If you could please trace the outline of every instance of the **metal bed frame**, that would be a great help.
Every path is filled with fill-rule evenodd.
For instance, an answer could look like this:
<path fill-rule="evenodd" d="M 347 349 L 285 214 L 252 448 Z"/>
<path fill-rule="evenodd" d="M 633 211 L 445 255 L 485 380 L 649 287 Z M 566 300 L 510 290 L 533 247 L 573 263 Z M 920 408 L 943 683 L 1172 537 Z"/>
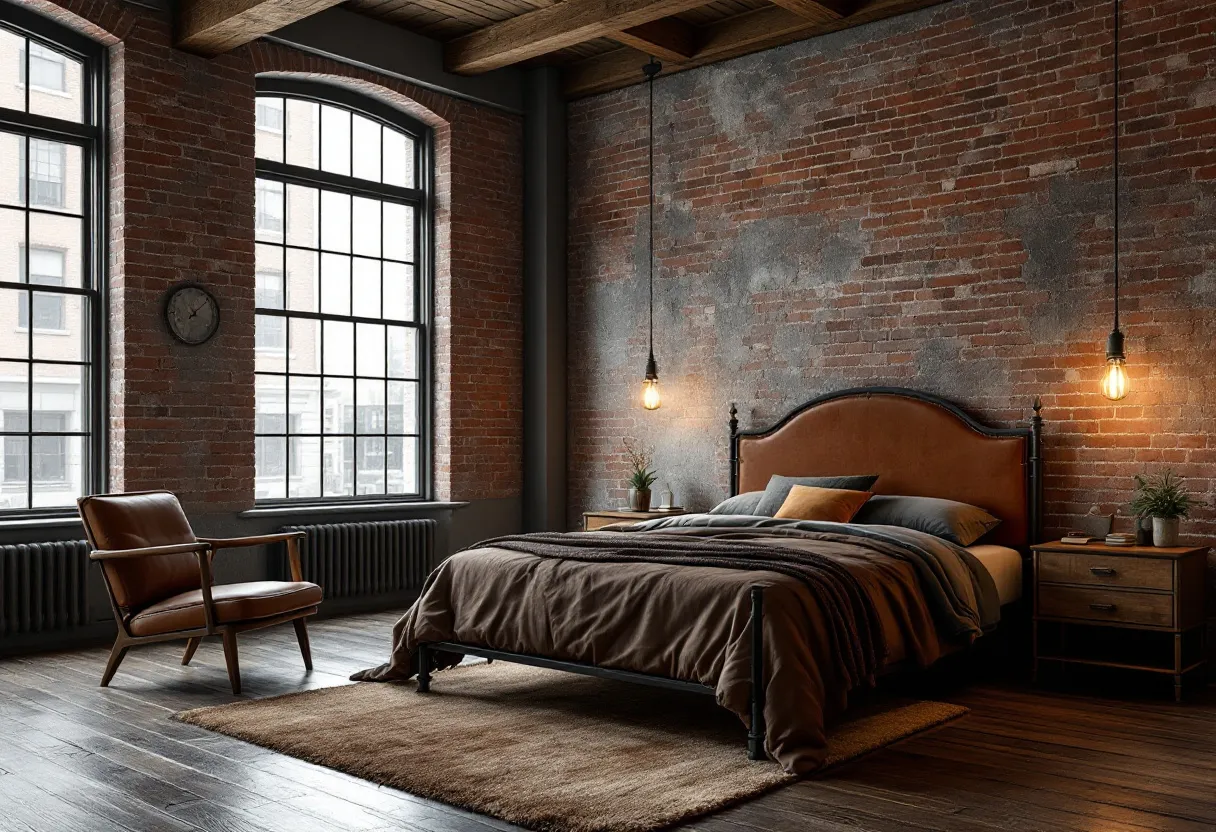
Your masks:
<path fill-rule="evenodd" d="M 730 493 L 735 496 L 738 486 L 739 440 L 740 436 L 762 436 L 777 430 L 803 411 L 836 398 L 869 394 L 894 395 L 929 402 L 947 410 L 977 432 L 990 436 L 1021 436 L 1027 440 L 1025 464 L 1027 470 L 1028 524 L 1028 540 L 1039 540 L 1043 514 L 1041 412 L 1041 401 L 1035 397 L 1029 428 L 993 428 L 982 424 L 952 402 L 930 394 L 902 388 L 869 387 L 843 390 L 818 397 L 797 408 L 768 429 L 751 432 L 739 432 L 736 405 L 730 406 L 729 437 Z M 431 651 L 438 650 L 609 679 L 701 694 L 715 695 L 715 688 L 707 685 L 659 676 L 448 641 L 422 643 L 418 645 L 417 693 L 429 693 L 432 679 L 430 667 Z M 750 760 L 767 760 L 765 746 L 763 624 L 763 588 L 754 585 L 750 590 L 751 616 L 751 668 L 750 717 L 747 738 L 747 753 Z"/>

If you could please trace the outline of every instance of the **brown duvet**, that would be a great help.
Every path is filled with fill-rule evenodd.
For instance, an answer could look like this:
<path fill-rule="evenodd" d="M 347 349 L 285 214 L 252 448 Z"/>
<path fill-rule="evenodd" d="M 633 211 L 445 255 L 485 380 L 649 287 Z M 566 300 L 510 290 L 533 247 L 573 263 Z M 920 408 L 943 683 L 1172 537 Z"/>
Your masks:
<path fill-rule="evenodd" d="M 790 773 L 805 773 L 821 765 L 826 744 L 825 724 L 846 707 L 850 687 L 832 646 L 823 606 L 803 580 L 773 571 L 649 562 L 591 562 L 485 547 L 457 553 L 434 570 L 419 600 L 395 626 L 391 662 L 351 677 L 359 680 L 384 681 L 412 677 L 418 642 L 452 641 L 699 682 L 716 689 L 717 702 L 747 722 L 750 690 L 750 588 L 765 587 L 766 750 Z M 798 523 L 784 524 L 780 534 L 766 529 L 749 530 L 748 540 L 828 557 L 845 567 L 872 604 L 885 647 L 879 667 L 906 661 L 921 668 L 932 664 L 948 650 L 978 637 L 996 593 L 982 568 L 949 549 L 943 557 L 941 544 L 917 546 L 917 557 L 906 557 L 892 541 L 843 534 L 835 523 L 829 534 Z M 927 603 L 924 585 L 942 558 L 951 610 L 947 616 Z M 670 534 L 715 536 L 715 531 L 686 528 L 697 521 L 682 520 L 683 527 L 666 529 Z M 650 523 L 638 529 L 662 533 Z M 933 550 L 928 573 L 924 553 Z"/>

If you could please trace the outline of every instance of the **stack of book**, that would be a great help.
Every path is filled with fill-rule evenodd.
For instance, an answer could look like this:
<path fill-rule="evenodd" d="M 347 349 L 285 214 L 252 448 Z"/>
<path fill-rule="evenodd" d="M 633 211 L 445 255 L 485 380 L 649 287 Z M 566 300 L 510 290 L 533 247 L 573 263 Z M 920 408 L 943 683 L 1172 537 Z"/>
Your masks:
<path fill-rule="evenodd" d="M 1061 538 L 1061 543 L 1076 545 L 1086 545 L 1100 541 L 1109 546 L 1136 546 L 1136 535 L 1125 533 L 1109 533 L 1103 538 L 1092 536 L 1082 531 L 1071 531 Z"/>

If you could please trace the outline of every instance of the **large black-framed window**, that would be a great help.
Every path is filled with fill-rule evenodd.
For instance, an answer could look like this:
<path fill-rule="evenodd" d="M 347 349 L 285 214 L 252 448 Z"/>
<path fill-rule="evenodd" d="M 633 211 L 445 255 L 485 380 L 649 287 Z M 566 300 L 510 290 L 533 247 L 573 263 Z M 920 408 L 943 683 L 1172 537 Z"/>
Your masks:
<path fill-rule="evenodd" d="M 100 46 L 30 11 L 0 2 L 0 446 L 0 520 L 74 511 L 76 497 L 104 489 L 104 277 L 104 51 Z"/>
<path fill-rule="evenodd" d="M 429 496 L 429 391 L 432 189 L 432 133 L 426 126 L 382 103 L 335 87 L 277 79 L 260 79 L 256 113 L 256 497 L 259 502 L 421 500 Z"/>

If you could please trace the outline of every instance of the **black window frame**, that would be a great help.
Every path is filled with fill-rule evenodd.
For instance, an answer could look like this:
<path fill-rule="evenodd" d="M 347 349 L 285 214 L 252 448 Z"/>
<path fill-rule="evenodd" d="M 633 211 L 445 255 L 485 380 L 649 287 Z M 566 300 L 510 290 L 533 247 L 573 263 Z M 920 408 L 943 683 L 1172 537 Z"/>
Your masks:
<path fill-rule="evenodd" d="M 409 136 L 414 142 L 414 188 L 399 187 L 320 170 L 320 144 L 316 169 L 286 163 L 287 119 L 284 105 L 282 161 L 255 158 L 256 177 L 284 183 L 283 234 L 288 229 L 286 185 L 293 184 L 413 205 L 416 215 L 414 249 L 414 322 L 380 319 L 328 313 L 291 310 L 255 307 L 255 315 L 287 318 L 286 362 L 282 373 L 258 371 L 259 375 L 284 377 L 312 375 L 290 372 L 291 318 L 402 326 L 415 329 L 418 370 L 415 405 L 417 438 L 416 471 L 417 492 L 408 494 L 359 494 L 358 476 L 353 476 L 353 495 L 325 496 L 325 438 L 350 440 L 353 454 L 359 454 L 360 440 L 383 438 L 385 465 L 389 458 L 389 434 L 358 434 L 358 425 L 352 424 L 353 435 L 326 433 L 324 423 L 324 376 L 324 347 L 319 350 L 321 364 L 316 374 L 321 393 L 321 424 L 318 428 L 321 496 L 256 498 L 257 507 L 298 507 L 312 505 L 347 505 L 426 502 L 433 499 L 433 382 L 434 192 L 434 131 L 426 124 L 383 102 L 349 90 L 320 82 L 261 76 L 257 81 L 257 95 L 296 99 L 335 106 L 356 113 Z M 255 432 L 255 439 L 284 438 L 286 442 L 287 494 L 291 487 L 291 467 L 294 459 L 291 436 L 314 438 L 314 434 L 289 432 L 281 436 Z M 290 387 L 284 404 L 287 424 L 290 425 Z M 388 398 L 386 389 L 383 420 L 387 423 Z M 386 377 L 390 359 L 386 351 Z M 358 375 L 356 355 L 354 375 Z"/>
<path fill-rule="evenodd" d="M 82 120 L 75 122 L 29 112 L 32 83 L 22 83 L 25 112 L 0 106 L 0 131 L 18 135 L 24 148 L 31 139 L 42 139 L 81 147 L 82 207 L 79 214 L 36 206 L 29 200 L 28 187 L 19 205 L 0 203 L 0 207 L 24 211 L 25 235 L 20 273 L 28 279 L 29 215 L 78 216 L 81 222 L 81 286 L 52 287 L 0 280 L 0 288 L 25 291 L 32 309 L 32 292 L 53 289 L 57 294 L 83 296 L 89 312 L 82 317 L 86 331 L 82 335 L 82 361 L 34 359 L 33 343 L 36 327 L 26 327 L 29 346 L 25 359 L 3 359 L 9 363 L 24 364 L 27 370 L 27 429 L 23 432 L 0 430 L 0 437 L 25 436 L 27 444 L 26 508 L 0 509 L 0 522 L 75 516 L 75 506 L 34 507 L 33 449 L 35 437 L 81 437 L 81 494 L 98 493 L 106 490 L 108 465 L 105 432 L 107 412 L 106 380 L 108 347 L 107 334 L 108 306 L 105 290 L 105 265 L 108 252 L 106 198 L 108 182 L 107 103 L 108 66 L 105 47 L 47 18 L 23 8 L 0 2 L 0 26 L 13 34 L 77 60 L 81 65 Z M 81 418 L 80 431 L 35 432 L 34 365 L 78 365 L 87 378 L 81 389 Z M 21 48 L 25 79 L 29 79 L 30 48 Z M 28 147 L 23 154 L 28 169 Z"/>

